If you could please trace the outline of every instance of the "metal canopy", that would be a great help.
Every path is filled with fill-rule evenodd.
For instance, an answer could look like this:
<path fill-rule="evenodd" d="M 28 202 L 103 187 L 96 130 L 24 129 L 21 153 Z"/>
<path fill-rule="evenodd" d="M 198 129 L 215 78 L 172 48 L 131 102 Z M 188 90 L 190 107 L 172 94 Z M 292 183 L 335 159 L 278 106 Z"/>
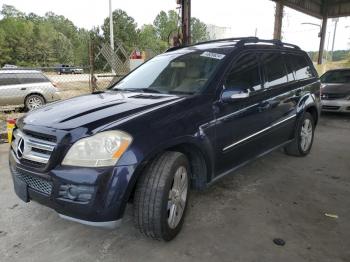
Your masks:
<path fill-rule="evenodd" d="M 325 17 L 332 18 L 339 17 L 350 16 L 350 0 L 271 0 L 282 4 L 291 8 L 307 14 L 321 19 Z"/>

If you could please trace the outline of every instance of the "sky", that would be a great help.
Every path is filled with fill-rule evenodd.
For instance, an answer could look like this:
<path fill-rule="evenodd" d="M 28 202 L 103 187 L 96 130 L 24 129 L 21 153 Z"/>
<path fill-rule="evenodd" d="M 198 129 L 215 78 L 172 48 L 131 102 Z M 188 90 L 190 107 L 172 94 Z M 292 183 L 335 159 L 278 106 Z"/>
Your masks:
<path fill-rule="evenodd" d="M 271 39 L 273 34 L 275 3 L 269 0 L 217 0 L 213 1 L 209 0 L 192 0 L 192 16 L 196 17 L 205 23 L 231 28 L 229 35 L 226 37 L 252 36 L 257 29 L 257 36 L 266 39 Z M 109 5 L 107 0 L 61 0 L 57 1 L 43 0 L 0 0 L 0 5 L 5 4 L 12 5 L 22 11 L 27 13 L 32 12 L 42 16 L 49 11 L 62 15 L 73 21 L 76 26 L 90 29 L 95 26 L 100 26 L 108 15 Z M 321 20 L 306 15 L 289 8 L 285 8 L 282 31 L 283 41 L 299 45 L 303 49 L 309 51 L 318 50 L 319 42 L 318 34 L 319 30 L 318 26 L 304 25 L 301 23 L 313 23 L 320 24 Z M 122 9 L 135 19 L 139 27 L 144 24 L 150 24 L 161 10 L 175 10 L 176 6 L 176 0 L 154 0 L 150 1 L 140 0 L 112 0 L 112 5 L 113 9 Z M 350 49 L 350 17 L 339 19 L 335 43 L 335 49 Z M 325 48 L 331 49 L 333 37 L 334 23 L 332 19 L 328 19 L 327 36 L 325 43 Z"/>

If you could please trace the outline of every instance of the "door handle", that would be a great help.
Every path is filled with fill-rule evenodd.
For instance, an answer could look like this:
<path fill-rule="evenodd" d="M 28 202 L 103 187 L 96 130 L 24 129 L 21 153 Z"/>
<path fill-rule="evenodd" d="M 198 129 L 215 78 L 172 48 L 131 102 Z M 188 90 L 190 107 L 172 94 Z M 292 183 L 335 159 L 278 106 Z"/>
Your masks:
<path fill-rule="evenodd" d="M 263 102 L 259 104 L 257 108 L 258 108 L 259 112 L 262 112 L 267 110 L 271 108 L 271 103 L 269 102 Z"/>
<path fill-rule="evenodd" d="M 21 90 L 26 90 L 26 88 L 24 87 L 22 88 L 19 89 Z"/>

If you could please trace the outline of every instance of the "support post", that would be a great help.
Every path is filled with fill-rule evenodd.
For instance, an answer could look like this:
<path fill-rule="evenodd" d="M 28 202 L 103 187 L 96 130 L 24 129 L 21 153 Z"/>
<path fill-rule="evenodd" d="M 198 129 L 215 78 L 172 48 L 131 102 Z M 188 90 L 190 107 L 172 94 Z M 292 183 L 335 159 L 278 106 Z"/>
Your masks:
<path fill-rule="evenodd" d="M 325 41 L 327 25 L 327 16 L 325 15 L 322 20 L 321 33 L 320 37 L 320 41 L 318 57 L 318 63 L 319 65 L 322 64 L 323 60 L 324 45 Z"/>
<path fill-rule="evenodd" d="M 276 2 L 275 16 L 274 31 L 273 38 L 279 40 L 281 40 L 282 36 L 282 30 L 283 12 L 284 6 L 282 2 Z"/>
<path fill-rule="evenodd" d="M 190 45 L 191 43 L 191 0 L 182 0 L 182 31 L 183 41 L 183 45 Z"/>

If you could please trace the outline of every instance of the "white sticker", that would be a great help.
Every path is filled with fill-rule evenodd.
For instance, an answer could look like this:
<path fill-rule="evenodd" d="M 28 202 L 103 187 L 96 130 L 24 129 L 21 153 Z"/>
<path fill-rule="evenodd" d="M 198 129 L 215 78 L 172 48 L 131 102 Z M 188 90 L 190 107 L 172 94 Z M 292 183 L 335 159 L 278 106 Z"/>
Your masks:
<path fill-rule="evenodd" d="M 225 56 L 226 55 L 215 53 L 214 53 L 206 51 L 207 52 L 202 53 L 201 56 L 211 58 L 220 60 L 224 58 Z"/>

